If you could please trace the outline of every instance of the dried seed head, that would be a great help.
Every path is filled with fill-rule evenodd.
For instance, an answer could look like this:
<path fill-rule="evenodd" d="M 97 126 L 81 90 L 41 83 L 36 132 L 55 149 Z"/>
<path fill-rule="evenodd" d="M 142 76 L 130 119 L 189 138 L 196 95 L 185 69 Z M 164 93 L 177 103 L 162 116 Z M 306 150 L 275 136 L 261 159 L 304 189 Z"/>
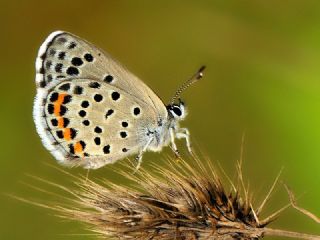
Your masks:
<path fill-rule="evenodd" d="M 240 197 L 240 191 L 234 192 L 226 192 L 215 172 L 210 164 L 202 164 L 199 160 L 192 166 L 181 160 L 179 163 L 171 164 L 162 167 L 154 166 L 153 171 L 148 172 L 142 169 L 135 175 L 131 174 L 132 170 L 122 172 L 123 176 L 135 182 L 136 188 L 119 186 L 114 184 L 99 184 L 86 179 L 78 179 L 76 184 L 80 186 L 81 191 L 75 193 L 78 199 L 74 200 L 75 205 L 71 207 L 57 208 L 62 216 L 90 224 L 94 231 L 100 233 L 104 236 L 126 239 L 226 239 L 230 238 L 252 239 L 260 237 L 262 233 L 255 230 L 260 226 L 256 219 L 254 212 L 249 201 Z"/>
<path fill-rule="evenodd" d="M 232 184 L 232 191 L 226 191 L 212 165 L 208 160 L 200 161 L 197 157 L 191 165 L 182 160 L 178 163 L 171 159 L 166 166 L 153 165 L 153 169 L 149 171 L 140 168 L 137 173 L 133 174 L 134 168 L 119 171 L 122 176 L 134 182 L 131 186 L 121 186 L 114 183 L 107 182 L 98 183 L 90 180 L 85 177 L 76 177 L 64 171 L 59 170 L 75 178 L 76 188 L 72 189 L 35 177 L 34 178 L 67 192 L 71 197 L 57 205 L 36 203 L 21 198 L 17 198 L 23 201 L 54 210 L 63 218 L 71 219 L 85 223 L 103 239 L 162 239 L 167 240 L 171 239 L 182 240 L 207 239 L 223 240 L 236 239 L 252 240 L 262 238 L 266 236 L 278 236 L 305 239 L 320 240 L 319 236 L 268 228 L 266 226 L 277 217 L 284 208 L 280 210 L 263 220 L 259 220 L 259 216 L 273 189 L 279 177 L 279 175 L 262 203 L 255 211 L 249 200 L 248 190 L 244 187 L 240 160 L 238 164 L 239 189 Z M 309 216 L 312 214 L 297 206 L 292 192 L 288 189 L 291 202 L 293 207 Z M 312 218 L 318 220 L 313 214 Z"/>

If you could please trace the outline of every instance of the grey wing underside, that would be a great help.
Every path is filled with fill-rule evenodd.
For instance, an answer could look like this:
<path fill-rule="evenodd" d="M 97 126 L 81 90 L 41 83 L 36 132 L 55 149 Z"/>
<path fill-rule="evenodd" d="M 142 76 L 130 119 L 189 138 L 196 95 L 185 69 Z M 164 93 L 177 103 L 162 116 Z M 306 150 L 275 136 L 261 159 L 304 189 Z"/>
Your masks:
<path fill-rule="evenodd" d="M 118 115 L 112 120 L 117 121 L 121 119 L 129 118 L 132 110 L 130 106 L 137 104 L 140 106 L 144 113 L 140 118 L 134 118 L 132 125 L 136 127 L 136 131 L 129 130 L 127 140 L 121 139 L 127 143 L 126 147 L 119 148 L 113 157 L 106 157 L 104 153 L 98 154 L 97 146 L 86 145 L 85 148 L 93 150 L 91 153 L 83 151 L 81 157 L 83 160 L 81 164 L 89 168 L 94 168 L 117 160 L 138 151 L 145 139 L 140 134 L 142 129 L 148 126 L 146 124 L 156 125 L 159 120 L 167 118 L 167 112 L 163 103 L 157 95 L 140 80 L 105 53 L 95 47 L 91 44 L 69 33 L 63 32 L 54 32 L 47 39 L 40 48 L 36 62 L 36 74 L 37 94 L 34 107 L 34 118 L 38 132 L 44 144 L 60 162 L 70 165 L 80 165 L 72 163 L 73 156 L 80 157 L 80 152 L 78 155 L 70 154 L 70 142 L 67 144 L 59 139 L 57 139 L 56 132 L 62 129 L 54 129 L 51 123 L 52 117 L 63 117 L 61 116 L 51 116 L 48 112 L 49 96 L 55 89 L 59 94 L 63 93 L 56 88 L 69 81 L 73 84 L 83 85 L 92 82 L 99 82 L 102 87 L 98 90 L 115 91 L 119 91 L 124 98 L 122 104 L 127 104 L 127 113 L 121 113 L 120 110 L 124 109 L 124 105 L 118 105 L 110 106 L 117 109 Z M 82 97 L 88 97 L 87 95 L 79 96 L 74 101 L 69 103 L 68 109 L 65 118 L 70 117 L 70 123 L 75 124 L 78 118 L 79 124 L 74 128 L 78 135 L 73 140 L 72 144 L 76 144 L 84 139 L 89 139 L 94 137 L 91 132 L 85 133 L 86 131 L 80 123 L 82 120 L 76 113 L 79 107 L 72 104 L 83 101 Z M 118 135 L 114 132 L 103 140 L 104 147 L 108 145 L 106 141 L 117 142 Z M 105 115 L 106 109 L 95 108 L 90 115 Z M 102 125 L 107 129 L 118 129 L 112 125 Z M 105 123 L 97 121 L 98 125 Z M 124 148 L 131 150 L 126 151 L 122 151 Z M 73 124 L 67 127 L 72 128 Z"/>

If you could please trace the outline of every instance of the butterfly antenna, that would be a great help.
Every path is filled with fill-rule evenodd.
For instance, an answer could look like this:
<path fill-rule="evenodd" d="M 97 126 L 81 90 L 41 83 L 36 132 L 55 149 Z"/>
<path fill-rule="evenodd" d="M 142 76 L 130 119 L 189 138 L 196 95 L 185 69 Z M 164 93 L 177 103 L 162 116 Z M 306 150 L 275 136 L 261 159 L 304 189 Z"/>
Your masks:
<path fill-rule="evenodd" d="M 206 67 L 207 66 L 201 66 L 199 70 L 189 79 L 180 86 L 175 93 L 171 100 L 171 105 L 174 104 L 175 100 L 179 97 L 181 93 L 194 83 L 201 79 L 203 76 L 203 72 Z"/>

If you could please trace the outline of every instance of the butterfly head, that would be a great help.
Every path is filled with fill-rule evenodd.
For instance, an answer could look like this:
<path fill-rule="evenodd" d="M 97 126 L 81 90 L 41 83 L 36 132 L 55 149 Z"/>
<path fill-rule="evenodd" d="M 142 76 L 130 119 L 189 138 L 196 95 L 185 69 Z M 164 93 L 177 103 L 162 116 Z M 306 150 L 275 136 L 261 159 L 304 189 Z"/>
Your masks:
<path fill-rule="evenodd" d="M 167 109 L 170 116 L 174 119 L 178 120 L 182 120 L 186 117 L 187 113 L 187 111 L 184 102 L 180 101 L 182 100 L 180 98 L 178 103 L 174 103 L 167 106 Z"/>

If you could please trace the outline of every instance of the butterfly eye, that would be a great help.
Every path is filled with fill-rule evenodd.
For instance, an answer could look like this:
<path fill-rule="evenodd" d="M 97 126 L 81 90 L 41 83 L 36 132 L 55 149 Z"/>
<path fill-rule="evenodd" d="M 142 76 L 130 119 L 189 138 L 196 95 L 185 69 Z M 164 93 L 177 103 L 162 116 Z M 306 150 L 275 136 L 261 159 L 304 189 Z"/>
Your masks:
<path fill-rule="evenodd" d="M 180 117 L 182 114 L 182 112 L 180 108 L 176 106 L 174 106 L 173 109 L 172 109 L 175 114 Z"/>

